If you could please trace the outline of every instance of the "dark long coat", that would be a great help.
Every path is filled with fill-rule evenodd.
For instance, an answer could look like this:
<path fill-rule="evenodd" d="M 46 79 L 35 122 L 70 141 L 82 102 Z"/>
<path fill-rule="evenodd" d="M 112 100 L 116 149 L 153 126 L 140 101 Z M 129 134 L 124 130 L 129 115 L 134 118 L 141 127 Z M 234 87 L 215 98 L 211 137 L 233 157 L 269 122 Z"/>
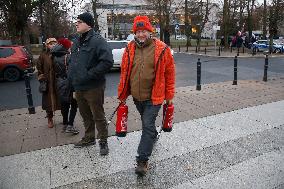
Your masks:
<path fill-rule="evenodd" d="M 37 62 L 36 67 L 38 71 L 38 79 L 39 81 L 43 80 L 47 81 L 48 89 L 47 93 L 42 93 L 42 109 L 44 110 L 51 111 L 60 110 L 60 102 L 56 91 L 55 78 L 54 68 L 52 60 L 51 53 L 47 51 L 43 51 L 39 58 Z"/>

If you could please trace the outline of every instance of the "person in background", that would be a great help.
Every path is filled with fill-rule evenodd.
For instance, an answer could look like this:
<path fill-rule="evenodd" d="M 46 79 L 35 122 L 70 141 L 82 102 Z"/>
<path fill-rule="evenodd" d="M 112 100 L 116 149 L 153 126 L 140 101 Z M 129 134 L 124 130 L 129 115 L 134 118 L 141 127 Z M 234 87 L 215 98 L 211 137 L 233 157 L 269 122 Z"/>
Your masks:
<path fill-rule="evenodd" d="M 51 49 L 57 44 L 57 40 L 54 38 L 49 38 L 46 40 L 45 47 L 46 45 L 46 50 L 41 53 L 38 60 L 36 64 L 36 67 L 38 71 L 38 78 L 39 82 L 46 82 L 47 86 L 47 90 L 46 91 L 42 91 L 42 109 L 46 111 L 47 116 L 48 120 L 48 125 L 49 129 L 54 127 L 53 118 L 54 111 L 59 110 L 60 110 L 60 102 L 57 95 L 56 91 L 55 78 L 55 74 L 52 60 Z"/>
<path fill-rule="evenodd" d="M 153 147 L 158 135 L 155 124 L 156 118 L 163 102 L 166 101 L 167 104 L 171 104 L 175 91 L 175 69 L 174 60 L 170 49 L 166 44 L 159 40 L 151 37 L 152 35 L 153 28 L 147 16 L 138 16 L 134 18 L 133 31 L 136 37 L 127 46 L 124 52 L 122 60 L 121 69 L 120 82 L 118 88 L 118 98 L 121 102 L 119 103 L 124 103 L 129 95 L 132 95 L 135 104 L 137 109 L 140 114 L 142 122 L 142 134 L 137 152 L 138 156 L 136 157 L 137 165 L 135 173 L 142 176 L 145 175 L 148 169 L 148 160 L 152 153 Z"/>
<path fill-rule="evenodd" d="M 110 70 L 113 65 L 113 56 L 111 50 L 107 44 L 106 40 L 101 37 L 100 34 L 94 31 L 94 18 L 90 13 L 86 12 L 77 17 L 76 27 L 77 31 L 80 35 L 79 39 L 74 41 L 71 50 L 71 59 L 69 67 L 69 73 L 68 75 L 75 91 L 75 95 L 78 105 L 80 113 L 83 119 L 85 130 L 85 135 L 79 142 L 74 145 L 75 148 L 79 148 L 95 144 L 95 128 L 97 128 L 100 148 L 100 155 L 107 155 L 109 152 L 107 140 L 108 136 L 108 131 L 103 104 L 104 104 L 104 95 L 106 79 L 105 78 L 105 74 Z"/>
<path fill-rule="evenodd" d="M 54 46 L 51 50 L 52 58 L 54 66 L 55 76 L 56 80 L 60 79 L 58 78 L 64 79 L 68 79 L 67 75 L 68 73 L 68 66 L 70 59 L 70 50 L 72 43 L 71 41 L 65 38 L 61 38 L 59 39 L 58 40 L 58 44 Z M 70 99 L 66 101 L 61 100 L 61 112 L 63 119 L 63 127 L 62 131 L 68 133 L 78 134 L 79 132 L 74 125 L 74 120 L 76 115 L 78 104 L 77 106 L 77 102 L 73 97 L 73 93 L 72 86 L 68 83 L 67 83 L 70 87 L 70 92 L 65 99 Z"/>

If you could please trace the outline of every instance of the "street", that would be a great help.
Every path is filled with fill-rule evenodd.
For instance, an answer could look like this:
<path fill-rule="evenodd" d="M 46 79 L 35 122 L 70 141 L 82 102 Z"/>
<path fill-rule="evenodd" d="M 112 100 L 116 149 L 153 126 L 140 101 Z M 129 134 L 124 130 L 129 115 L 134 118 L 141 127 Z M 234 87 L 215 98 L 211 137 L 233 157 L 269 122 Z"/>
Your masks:
<path fill-rule="evenodd" d="M 209 57 L 185 54 L 186 53 L 175 53 L 174 56 L 176 64 L 176 87 L 192 86 L 196 84 L 196 63 L 199 57 L 202 63 L 201 70 L 202 68 L 201 77 L 201 84 L 205 84 L 229 81 L 233 81 L 233 68 L 234 62 L 233 58 L 227 58 Z M 25 89 L 25 83 L 23 79 L 19 81 L 10 83 L 11 82 L 0 81 L 0 92 L 1 90 L 0 99 L 0 110 L 13 109 L 27 107 L 27 101 Z M 247 58 L 238 58 L 238 80 L 262 80 L 264 69 L 264 58 L 256 57 L 251 57 Z M 272 58 L 269 58 L 268 77 L 277 76 L 284 76 L 284 57 L 276 57 Z M 107 80 L 106 89 L 106 96 L 117 96 L 117 84 L 118 86 L 120 71 L 112 71 L 106 75 Z M 31 79 L 31 83 L 34 106 L 41 106 L 41 95 L 38 91 L 38 82 L 35 75 Z"/>

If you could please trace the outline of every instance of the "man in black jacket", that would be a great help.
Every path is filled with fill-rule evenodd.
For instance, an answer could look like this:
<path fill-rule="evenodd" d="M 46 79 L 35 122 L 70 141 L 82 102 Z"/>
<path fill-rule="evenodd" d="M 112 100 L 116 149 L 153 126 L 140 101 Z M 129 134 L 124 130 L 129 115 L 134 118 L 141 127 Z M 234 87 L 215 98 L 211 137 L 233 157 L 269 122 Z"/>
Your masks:
<path fill-rule="evenodd" d="M 75 94 L 77 101 L 80 113 L 83 119 L 85 130 L 85 136 L 74 146 L 78 148 L 95 144 L 95 125 L 97 127 L 101 155 L 108 155 L 108 149 L 107 140 L 108 134 L 107 123 L 105 118 L 105 114 L 103 106 L 104 102 L 105 79 L 105 75 L 113 65 L 113 56 L 111 51 L 106 42 L 98 33 L 93 30 L 94 22 L 93 16 L 89 13 L 85 12 L 77 17 L 76 27 L 77 31 L 80 35 L 80 38 L 74 42 L 71 51 L 71 59 L 69 73 L 69 77 L 75 90 Z"/>

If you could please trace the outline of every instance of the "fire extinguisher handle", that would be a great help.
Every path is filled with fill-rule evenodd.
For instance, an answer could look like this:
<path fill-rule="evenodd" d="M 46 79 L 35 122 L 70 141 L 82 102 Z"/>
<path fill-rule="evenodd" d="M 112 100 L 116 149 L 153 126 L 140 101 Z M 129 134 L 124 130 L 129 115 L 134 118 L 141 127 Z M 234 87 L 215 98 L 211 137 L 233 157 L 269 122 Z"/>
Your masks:
<path fill-rule="evenodd" d="M 169 104 L 167 103 L 163 104 L 166 105 L 166 108 L 164 113 L 163 111 L 162 124 L 160 128 L 160 132 L 159 130 L 157 137 L 158 140 L 160 136 L 162 131 L 165 119 L 167 111 Z"/>
<path fill-rule="evenodd" d="M 110 123 L 118 109 L 122 104 L 125 104 L 125 101 L 121 101 L 118 106 L 117 106 L 115 110 L 111 115 L 108 121 L 107 120 L 107 124 L 111 124 Z"/>

